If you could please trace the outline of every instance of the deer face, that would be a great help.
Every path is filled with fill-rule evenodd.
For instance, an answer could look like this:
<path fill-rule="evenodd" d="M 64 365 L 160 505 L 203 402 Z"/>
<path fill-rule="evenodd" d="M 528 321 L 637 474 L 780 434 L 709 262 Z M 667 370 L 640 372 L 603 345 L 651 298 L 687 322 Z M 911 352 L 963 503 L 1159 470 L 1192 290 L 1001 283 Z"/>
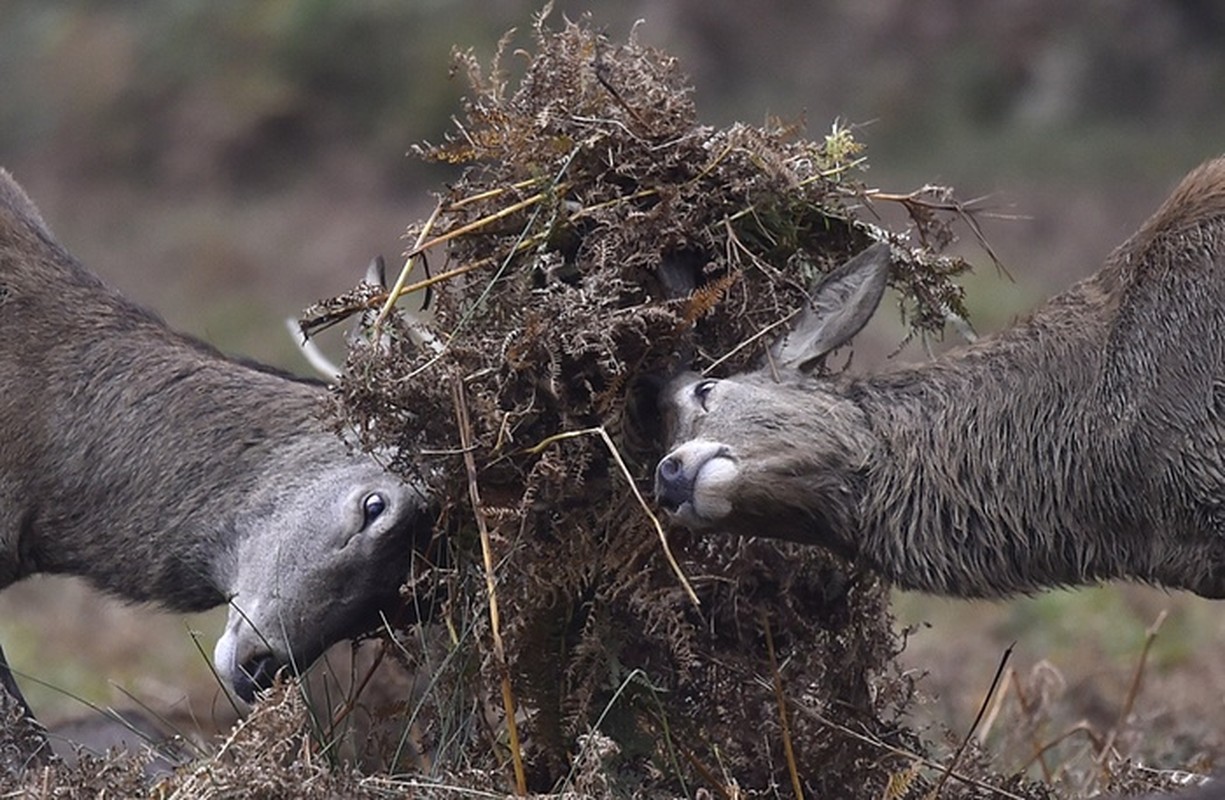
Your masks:
<path fill-rule="evenodd" d="M 330 645 L 378 627 L 381 613 L 391 615 L 400 605 L 398 590 L 408 572 L 412 549 L 426 541 L 431 522 L 426 498 L 417 488 L 398 479 L 367 457 L 354 455 L 275 495 L 259 498 L 256 511 L 237 520 L 241 535 L 229 572 L 230 613 L 224 633 L 213 653 L 218 671 L 244 700 L 251 701 L 257 688 L 266 688 L 281 667 L 304 671 Z"/>
<path fill-rule="evenodd" d="M 655 497 L 677 522 L 694 529 L 715 528 L 745 534 L 795 538 L 811 527 L 810 518 L 822 516 L 821 503 L 852 491 L 846 482 L 864 466 L 871 444 L 863 414 L 854 402 L 839 395 L 830 382 L 808 377 L 808 371 L 828 352 L 844 343 L 867 322 L 882 296 L 889 263 L 887 246 L 877 244 L 827 276 L 814 291 L 811 303 L 791 332 L 775 346 L 771 366 L 722 380 L 687 374 L 671 380 L 661 392 L 660 405 L 670 451 L 658 464 L 655 476 Z"/>
<path fill-rule="evenodd" d="M 727 516 L 731 510 L 731 495 L 740 474 L 740 455 L 724 439 L 732 437 L 706 438 L 704 429 L 710 409 L 716 406 L 715 390 L 722 382 L 687 373 L 667 384 L 663 398 L 667 426 L 671 443 L 681 442 L 656 468 L 656 498 L 680 522 L 692 528 L 706 527 Z M 722 400 L 737 387 L 728 382 L 718 390 Z M 728 415 L 715 417 L 716 422 L 725 421 Z"/>
<path fill-rule="evenodd" d="M 734 533 L 795 538 L 811 528 L 811 517 L 820 515 L 820 506 L 851 491 L 843 482 L 863 468 L 871 446 L 862 414 L 856 405 L 824 389 L 819 382 L 776 383 L 766 371 L 717 380 L 687 374 L 669 383 L 664 399 L 671 450 L 656 468 L 655 497 L 677 522 L 693 529 L 715 528 Z"/>

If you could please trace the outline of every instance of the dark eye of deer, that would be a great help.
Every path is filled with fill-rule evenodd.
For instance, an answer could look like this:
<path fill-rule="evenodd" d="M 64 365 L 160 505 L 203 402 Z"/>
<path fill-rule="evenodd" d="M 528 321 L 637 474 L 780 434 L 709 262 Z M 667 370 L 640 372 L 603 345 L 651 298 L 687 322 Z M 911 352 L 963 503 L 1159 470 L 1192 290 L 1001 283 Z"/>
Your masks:
<path fill-rule="evenodd" d="M 386 501 L 381 494 L 375 493 L 371 493 L 364 498 L 363 505 L 364 520 L 363 523 L 363 529 L 368 528 L 385 510 L 387 505 Z"/>
<path fill-rule="evenodd" d="M 717 382 L 716 380 L 704 380 L 695 384 L 693 391 L 695 398 L 703 410 L 707 410 L 707 404 L 710 393 Z"/>

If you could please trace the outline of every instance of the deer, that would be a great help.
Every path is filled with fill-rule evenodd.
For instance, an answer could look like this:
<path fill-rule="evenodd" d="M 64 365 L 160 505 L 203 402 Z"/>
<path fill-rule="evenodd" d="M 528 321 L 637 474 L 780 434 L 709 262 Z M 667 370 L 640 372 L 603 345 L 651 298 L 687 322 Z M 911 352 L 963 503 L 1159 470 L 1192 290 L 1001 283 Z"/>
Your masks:
<path fill-rule="evenodd" d="M 201 340 L 173 331 L 161 318 L 117 293 L 60 246 L 32 201 L 7 171 L 0 169 L 0 590 L 34 573 L 78 576 L 111 596 L 188 613 L 228 604 L 227 622 L 212 654 L 217 673 L 238 697 L 250 704 L 284 667 L 302 671 L 332 644 L 370 631 L 401 607 L 400 588 L 414 558 L 430 541 L 433 510 L 424 486 L 388 472 L 383 454 L 362 451 L 352 439 L 335 434 L 323 418 L 327 385 L 246 360 L 226 356 Z M 0 684 L 34 720 L 1 650 Z"/>
<path fill-rule="evenodd" d="M 1108 257 L 1102 267 L 1009 328 L 918 365 L 894 366 L 868 375 L 828 374 L 819 368 L 831 352 L 847 344 L 875 312 L 888 281 L 893 244 L 876 242 L 816 282 L 791 326 L 768 350 L 765 364 L 724 379 L 686 372 L 665 381 L 657 401 L 667 447 L 654 472 L 655 497 L 675 523 L 695 531 L 770 537 L 824 548 L 882 575 L 900 588 L 967 598 L 1001 596 L 1122 579 L 1193 592 L 1207 598 L 1225 598 L 1225 157 L 1193 169 L 1152 217 Z"/>

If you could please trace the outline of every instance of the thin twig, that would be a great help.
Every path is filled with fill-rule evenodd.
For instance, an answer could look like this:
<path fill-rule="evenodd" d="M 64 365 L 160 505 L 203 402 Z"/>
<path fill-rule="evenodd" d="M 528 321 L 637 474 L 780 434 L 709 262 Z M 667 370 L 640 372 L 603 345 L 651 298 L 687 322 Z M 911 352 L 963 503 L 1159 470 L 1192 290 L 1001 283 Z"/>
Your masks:
<path fill-rule="evenodd" d="M 1024 763 L 1019 771 L 1022 772 L 1026 770 L 1036 761 L 1045 757 L 1045 754 L 1060 744 L 1077 734 L 1083 734 L 1088 737 L 1095 750 L 1105 750 L 1105 743 L 1087 721 L 1082 720 L 1052 740 L 1042 745 L 1030 760 Z M 1062 767 L 1057 771 L 1062 771 Z"/>
<path fill-rule="evenodd" d="M 352 688 L 344 702 L 332 715 L 331 729 L 334 730 L 356 709 L 358 701 L 373 678 L 387 655 L 387 641 L 381 641 L 378 651 L 361 680 Z M 384 625 L 388 624 L 384 618 Z"/>
<path fill-rule="evenodd" d="M 985 745 L 1007 698 L 1010 693 L 1015 694 L 1022 713 L 1028 718 L 1034 718 L 1035 711 L 1017 671 L 1010 667 L 1006 671 L 1002 682 L 994 697 L 990 710 L 979 728 L 976 737 L 980 746 Z M 1054 779 L 1052 770 L 1046 762 L 1043 747 L 1034 729 L 1027 732 L 1027 743 L 1032 747 L 1034 754 L 1029 764 L 1036 760 L 1042 772 L 1045 784 L 1052 784 Z"/>
<path fill-rule="evenodd" d="M 452 381 L 452 393 L 468 479 L 469 493 L 480 536 L 485 573 L 493 647 L 501 675 L 501 686 L 517 794 L 524 797 L 527 791 L 525 773 L 517 728 L 514 697 L 510 680 L 510 674 L 500 630 L 500 623 L 492 549 L 488 528 L 478 489 L 476 466 L 471 447 L 471 427 L 461 379 L 457 375 Z"/>
<path fill-rule="evenodd" d="M 435 794 L 441 791 L 447 796 L 462 798 L 479 798 L 483 800 L 503 800 L 504 794 L 491 792 L 438 781 L 433 781 L 423 777 L 413 778 L 400 778 L 378 775 L 361 778 L 360 785 L 364 788 L 390 792 L 394 797 L 415 796 L 416 791 L 424 791 L 430 796 L 442 796 Z"/>
<path fill-rule="evenodd" d="M 519 242 L 505 255 L 490 256 L 429 277 L 403 287 L 397 292 L 389 293 L 392 298 L 398 298 L 480 269 L 507 258 L 538 244 L 546 238 L 546 234 L 540 233 L 523 239 Z"/>
<path fill-rule="evenodd" d="M 527 221 L 521 229 L 515 242 L 501 259 L 501 264 L 480 293 L 463 314 L 448 335 L 446 344 L 433 355 L 428 361 L 405 376 L 405 380 L 410 380 L 433 366 L 442 357 L 450 343 L 461 333 L 468 323 L 484 304 L 503 274 L 510 266 L 515 255 L 546 240 L 548 236 L 548 230 L 529 235 L 529 231 L 534 228 L 543 207 L 537 205 Z M 560 182 L 579 150 L 576 146 L 555 175 L 550 190 L 537 195 L 542 197 L 551 192 L 559 194 L 570 185 Z M 489 257 L 439 278 L 452 277 L 475 269 L 498 259 Z M 413 291 L 415 287 L 406 287 L 403 292 Z"/>
<path fill-rule="evenodd" d="M 409 259 L 423 252 L 482 228 L 524 209 L 539 203 L 548 198 L 564 192 L 570 184 L 559 184 L 485 216 L 432 238 L 412 248 L 405 254 L 405 258 Z"/>
<path fill-rule="evenodd" d="M 1108 733 L 1097 759 L 1099 765 L 1104 763 L 1133 708 L 1138 695 L 1149 653 L 1160 629 L 1168 615 L 1167 610 L 1163 609 L 1146 631 L 1144 644 L 1134 669 L 1128 692 L 1114 724 Z"/>
<path fill-rule="evenodd" d="M 952 212 L 965 223 L 998 270 L 1012 281 L 1012 277 L 990 244 L 978 221 L 979 207 L 985 198 L 975 198 L 969 201 L 963 202 L 954 198 L 947 200 L 932 200 L 922 196 L 925 191 L 938 191 L 939 187 L 926 186 L 921 189 L 905 194 L 889 193 L 876 190 L 868 190 L 861 194 L 867 200 L 882 200 L 900 204 L 909 212 L 912 207 L 933 211 Z"/>
<path fill-rule="evenodd" d="M 976 737 L 979 745 L 984 745 L 988 739 L 995 722 L 999 715 L 1010 691 L 1018 680 L 1016 670 L 1010 667 L 1006 672 L 1002 683 L 993 700 L 990 710 L 978 730 Z"/>
<path fill-rule="evenodd" d="M 703 376 L 707 375 L 721 364 L 731 358 L 742 350 L 778 328 L 787 325 L 802 309 L 796 309 L 785 316 L 767 325 L 741 342 L 707 366 L 701 371 Z"/>
<path fill-rule="evenodd" d="M 804 800 L 804 794 L 795 757 L 789 722 L 786 709 L 786 699 L 783 689 L 781 675 L 779 669 L 769 620 L 763 611 L 762 616 L 762 624 L 765 634 L 769 663 L 772 675 L 772 682 L 778 708 L 785 756 L 796 800 Z"/>
<path fill-rule="evenodd" d="M 851 729 L 826 717 L 819 712 L 788 697 L 788 702 L 793 709 L 836 732 L 884 751 L 922 764 L 927 767 L 944 770 L 943 765 L 920 754 L 885 742 L 878 738 Z M 949 777 L 976 788 L 988 791 L 1007 800 L 1025 800 L 1025 798 L 1003 789 L 954 771 L 949 771 Z M 759 684 L 768 687 L 768 683 L 764 679 L 760 679 Z"/>
<path fill-rule="evenodd" d="M 242 717 L 242 712 L 226 687 L 226 683 L 217 670 L 211 658 L 200 641 L 200 632 L 187 628 L 188 634 L 197 650 L 221 690 L 222 695 L 226 700 L 237 717 Z"/>
<path fill-rule="evenodd" d="M 194 741 L 176 724 L 126 688 L 111 680 L 110 686 L 122 694 L 135 704 L 151 718 L 161 724 L 166 732 L 170 732 L 185 747 L 193 751 L 197 758 L 207 756 L 206 750 Z M 163 746 L 171 743 L 166 740 L 157 741 L 144 731 L 139 729 L 122 714 L 112 708 L 108 707 L 104 716 L 118 723 L 144 740 L 146 745 L 162 755 L 168 755 L 170 751 L 163 751 Z M 193 715 L 193 721 L 199 726 Z"/>
<path fill-rule="evenodd" d="M 417 258 L 421 253 L 421 246 L 440 215 L 443 207 L 440 200 L 424 224 L 410 253 L 406 258 L 403 266 L 393 286 L 388 292 L 387 297 L 372 326 L 373 340 L 378 341 L 381 328 L 396 303 L 401 296 L 409 274 L 415 265 Z"/>
<path fill-rule="evenodd" d="M 797 186 L 803 187 L 816 181 L 828 178 L 843 172 L 848 168 L 866 162 L 866 156 L 844 166 L 838 166 L 831 169 L 819 172 L 802 180 Z M 728 221 L 736 221 L 746 216 L 758 214 L 759 209 L 757 203 L 751 203 L 728 217 Z"/>
<path fill-rule="evenodd" d="M 1046 760 L 1046 749 L 1038 737 L 1042 726 L 1038 725 L 1028 732 L 1027 739 L 1034 752 L 1034 757 L 1037 761 L 1043 774 L 1045 781 L 1049 784 L 1053 782 L 1055 773 L 1059 770 L 1052 770 Z M 1030 699 L 1027 691 L 1022 682 L 1018 679 L 1013 686 L 1022 710 L 1027 719 L 1037 719 L 1038 710 L 1036 701 Z"/>
<path fill-rule="evenodd" d="M 658 195 L 660 190 L 656 188 L 646 188 L 627 195 L 620 195 L 602 202 L 582 207 L 571 216 L 571 220 L 576 220 L 589 215 L 596 211 L 630 202 L 637 199 Z"/>
<path fill-rule="evenodd" d="M 477 202 L 492 199 L 510 191 L 524 189 L 538 184 L 548 179 L 546 176 L 538 176 L 505 186 L 501 186 L 451 201 L 447 205 L 448 210 L 457 210 Z"/>
<path fill-rule="evenodd" d="M 735 796 L 727 787 L 720 783 L 718 779 L 707 765 L 700 760 L 692 751 L 682 745 L 678 744 L 678 749 L 690 765 L 704 782 L 724 800 L 734 800 Z"/>
<path fill-rule="evenodd" d="M 929 796 L 933 800 L 937 798 L 967 747 L 985 712 L 998 686 L 1012 652 L 1015 645 L 1011 643 L 1004 651 L 988 691 L 970 728 L 950 760 L 938 783 Z"/>

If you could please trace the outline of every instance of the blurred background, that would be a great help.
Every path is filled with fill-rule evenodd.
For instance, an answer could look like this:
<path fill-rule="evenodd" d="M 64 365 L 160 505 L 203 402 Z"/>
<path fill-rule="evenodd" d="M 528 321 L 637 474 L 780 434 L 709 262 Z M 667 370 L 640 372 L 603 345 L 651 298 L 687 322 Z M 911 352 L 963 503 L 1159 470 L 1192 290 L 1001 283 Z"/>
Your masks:
<path fill-rule="evenodd" d="M 435 192 L 455 173 L 405 157 L 413 142 L 440 141 L 466 87 L 450 73 L 452 47 L 471 49 L 486 63 L 509 28 L 523 46 L 539 4 L 514 0 L 259 0 L 239 3 L 198 0 L 0 0 L 0 162 L 24 185 L 63 244 L 113 286 L 220 348 L 305 372 L 281 320 L 316 300 L 350 288 L 376 253 L 398 262 L 403 227 L 429 213 Z M 557 2 L 552 24 L 587 13 L 616 43 L 631 34 L 676 56 L 692 78 L 699 115 L 706 124 L 803 118 L 816 138 L 836 120 L 855 125 L 871 163 L 868 184 L 901 192 L 932 181 L 953 185 L 963 199 L 985 196 L 1000 219 L 986 220 L 986 232 L 1010 274 L 1002 276 L 971 241 L 961 246 L 978 270 L 965 284 L 978 331 L 992 331 L 1089 272 L 1152 212 L 1186 170 L 1225 148 L 1225 6 L 1210 0 L 927 2 L 657 0 L 616 4 Z M 1134 714 L 1179 759 L 1220 750 L 1225 676 L 1225 617 L 1213 603 L 1133 586 L 1112 586 L 1000 603 L 955 602 L 898 594 L 899 625 L 916 626 L 902 663 L 922 674 L 931 719 L 966 729 L 1008 643 L 1017 642 L 1011 663 L 1057 710 L 1049 724 L 1109 727 L 1123 706 L 1148 627 L 1165 611 Z M 206 655 L 220 627 L 221 613 L 187 618 L 117 605 L 69 581 L 38 578 L 0 594 L 0 639 L 15 668 L 50 685 L 24 684 L 34 708 L 51 722 L 83 712 L 79 700 L 130 707 L 129 693 L 162 709 L 191 702 L 202 717 L 218 702 L 216 685 L 190 633 L 199 630 Z M 924 358 L 921 348 L 908 348 L 899 358 Z"/>

